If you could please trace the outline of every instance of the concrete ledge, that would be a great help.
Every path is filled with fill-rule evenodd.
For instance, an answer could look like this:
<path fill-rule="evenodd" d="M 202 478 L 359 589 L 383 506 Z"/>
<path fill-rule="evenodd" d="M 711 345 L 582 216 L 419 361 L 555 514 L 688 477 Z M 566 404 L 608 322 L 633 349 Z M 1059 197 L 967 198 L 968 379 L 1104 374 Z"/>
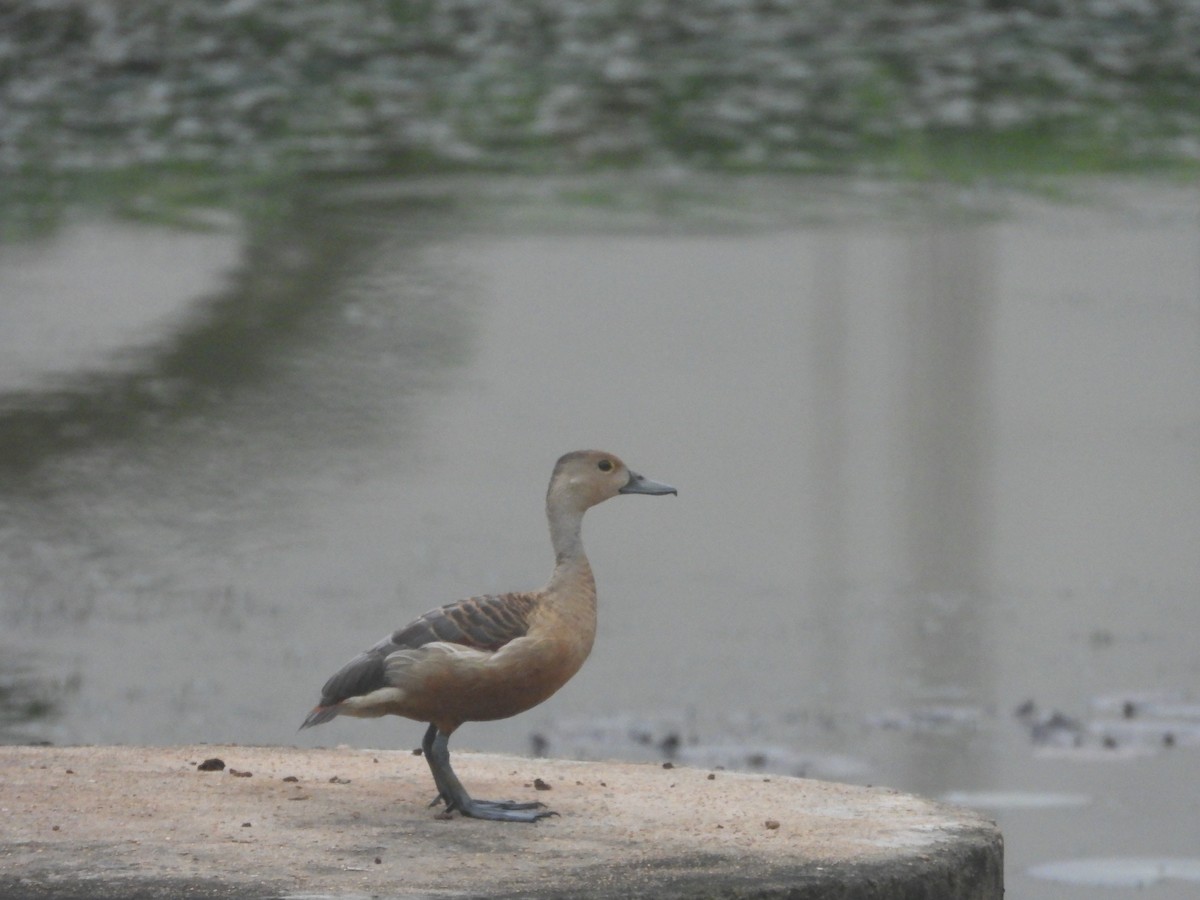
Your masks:
<path fill-rule="evenodd" d="M 192 747 L 0 747 L 0 896 L 7 898 L 129 898 L 590 897 L 852 898 L 997 900 L 1002 897 L 1002 839 L 995 825 L 973 813 L 887 790 L 796 779 L 636 764 L 592 763 L 455 753 L 456 770 L 472 793 L 488 799 L 540 799 L 562 815 L 531 825 L 444 818 L 426 805 L 433 794 L 425 761 L 407 752 L 196 746 Z M 223 771 L 199 771 L 196 764 L 216 756 L 228 765 Z"/>

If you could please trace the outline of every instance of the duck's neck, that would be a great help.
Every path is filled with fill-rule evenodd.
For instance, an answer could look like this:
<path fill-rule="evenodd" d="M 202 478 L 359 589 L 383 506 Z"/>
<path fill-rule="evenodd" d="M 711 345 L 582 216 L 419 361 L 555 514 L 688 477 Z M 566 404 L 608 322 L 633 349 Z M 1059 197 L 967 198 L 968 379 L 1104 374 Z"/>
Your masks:
<path fill-rule="evenodd" d="M 551 538 L 556 560 L 554 572 L 548 586 L 549 590 L 570 583 L 585 582 L 594 589 L 591 569 L 583 548 L 581 532 L 583 510 L 563 504 L 548 502 L 547 509 Z"/>

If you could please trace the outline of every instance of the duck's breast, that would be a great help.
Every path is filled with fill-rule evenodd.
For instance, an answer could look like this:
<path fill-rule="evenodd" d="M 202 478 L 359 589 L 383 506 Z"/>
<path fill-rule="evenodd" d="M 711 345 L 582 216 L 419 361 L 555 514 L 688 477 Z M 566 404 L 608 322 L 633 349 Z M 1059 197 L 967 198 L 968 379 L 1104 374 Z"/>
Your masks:
<path fill-rule="evenodd" d="M 389 656 L 386 662 L 386 681 L 398 694 L 390 695 L 400 701 L 392 711 L 410 718 L 433 722 L 444 730 L 451 731 L 463 722 L 502 719 L 518 714 L 548 699 L 578 671 L 588 653 L 576 639 L 563 640 L 535 634 L 513 640 L 495 652 L 477 650 L 454 644 L 435 642 L 410 650 L 400 650 Z"/>

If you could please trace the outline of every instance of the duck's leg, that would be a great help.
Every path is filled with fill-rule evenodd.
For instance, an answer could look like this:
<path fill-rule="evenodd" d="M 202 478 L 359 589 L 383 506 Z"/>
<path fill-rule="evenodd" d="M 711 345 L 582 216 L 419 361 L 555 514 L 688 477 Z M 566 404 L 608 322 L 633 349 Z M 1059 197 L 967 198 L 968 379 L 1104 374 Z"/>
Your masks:
<path fill-rule="evenodd" d="M 448 800 L 451 795 L 440 770 L 430 761 L 429 763 L 438 793 L 428 805 L 434 807 Z M 433 744 L 438 732 L 436 725 L 430 724 L 422 740 L 422 752 L 426 759 L 431 761 L 434 754 Z M 475 800 L 474 804 L 488 806 L 501 806 L 499 802 Z M 534 802 L 515 806 L 511 808 L 536 808 L 544 804 Z M 449 805 L 447 812 L 453 809 L 453 805 Z"/>
<path fill-rule="evenodd" d="M 439 774 L 431 760 L 433 753 L 433 743 L 437 733 L 436 725 L 430 724 L 422 739 L 422 752 L 430 767 L 438 793 L 430 803 L 428 807 L 433 807 L 445 801 L 448 796 L 443 783 L 439 778 Z"/>
<path fill-rule="evenodd" d="M 447 812 L 457 810 L 466 817 L 504 821 L 535 822 L 542 818 L 557 814 L 547 810 L 539 810 L 544 804 L 533 802 L 475 800 L 471 798 L 451 768 L 448 747 L 448 736 L 431 724 L 421 744 L 439 793 L 431 805 L 441 800 L 445 800 Z"/>

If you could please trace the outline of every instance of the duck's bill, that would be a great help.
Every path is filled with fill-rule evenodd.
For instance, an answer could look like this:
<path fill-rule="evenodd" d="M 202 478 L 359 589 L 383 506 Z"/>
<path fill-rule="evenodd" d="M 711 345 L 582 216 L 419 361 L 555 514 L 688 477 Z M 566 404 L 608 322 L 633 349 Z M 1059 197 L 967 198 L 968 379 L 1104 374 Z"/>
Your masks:
<path fill-rule="evenodd" d="M 630 478 L 626 485 L 619 489 L 619 493 L 630 494 L 664 495 L 669 494 L 678 495 L 677 489 L 669 484 L 652 480 L 630 471 Z"/>

